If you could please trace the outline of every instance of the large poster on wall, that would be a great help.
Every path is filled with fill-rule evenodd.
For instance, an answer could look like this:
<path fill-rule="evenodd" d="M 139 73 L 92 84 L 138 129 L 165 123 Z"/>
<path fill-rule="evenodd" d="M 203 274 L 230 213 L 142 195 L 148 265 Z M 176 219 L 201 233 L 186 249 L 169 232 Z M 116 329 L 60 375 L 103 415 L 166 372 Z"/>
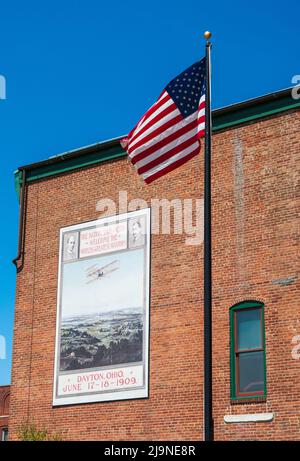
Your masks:
<path fill-rule="evenodd" d="M 60 247 L 55 360 L 53 406 L 90 402 L 141 398 L 148 397 L 149 297 L 150 220 L 150 208 L 64 228 L 60 232 Z"/>

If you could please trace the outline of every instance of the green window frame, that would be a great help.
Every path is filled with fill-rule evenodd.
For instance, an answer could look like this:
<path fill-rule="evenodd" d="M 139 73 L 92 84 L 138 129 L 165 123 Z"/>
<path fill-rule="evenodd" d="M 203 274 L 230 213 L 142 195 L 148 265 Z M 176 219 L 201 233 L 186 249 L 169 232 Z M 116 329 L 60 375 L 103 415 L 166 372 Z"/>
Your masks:
<path fill-rule="evenodd" d="M 249 301 L 247 300 L 236 304 L 230 308 L 230 370 L 231 392 L 231 399 L 236 400 L 266 398 L 267 394 L 266 369 L 265 321 L 264 312 L 264 303 L 257 301 Z M 245 386 L 244 390 L 239 382 L 247 380 L 253 371 L 251 364 L 255 365 L 255 359 L 259 357 L 260 361 L 258 363 L 264 368 L 258 372 L 259 367 L 254 367 L 259 376 L 259 381 L 251 383 L 250 381 L 249 386 Z M 249 321 L 249 314 L 256 317 L 256 324 L 252 322 L 245 323 L 242 329 L 241 318 L 247 318 L 247 313 Z M 249 342 L 250 337 L 254 345 L 246 347 L 240 345 Z M 257 328 L 257 321 L 259 320 L 260 329 Z M 253 385 L 253 390 L 251 390 L 251 384 Z"/>

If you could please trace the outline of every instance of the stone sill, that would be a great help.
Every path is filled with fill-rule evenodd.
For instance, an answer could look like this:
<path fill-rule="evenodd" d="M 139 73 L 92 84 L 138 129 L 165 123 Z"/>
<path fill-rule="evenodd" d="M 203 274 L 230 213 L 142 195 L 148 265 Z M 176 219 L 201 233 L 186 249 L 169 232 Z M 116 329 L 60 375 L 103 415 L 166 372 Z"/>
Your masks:
<path fill-rule="evenodd" d="M 273 421 L 274 417 L 274 413 L 258 413 L 254 414 L 249 414 L 229 415 L 225 415 L 224 418 L 225 423 L 229 424 L 230 423 L 248 423 L 265 422 L 269 422 Z"/>

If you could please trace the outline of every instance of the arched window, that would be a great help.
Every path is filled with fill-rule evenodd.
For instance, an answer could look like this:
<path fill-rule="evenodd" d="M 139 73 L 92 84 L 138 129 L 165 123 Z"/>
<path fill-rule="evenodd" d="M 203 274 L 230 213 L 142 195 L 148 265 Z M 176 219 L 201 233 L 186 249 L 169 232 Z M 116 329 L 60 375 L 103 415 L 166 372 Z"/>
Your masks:
<path fill-rule="evenodd" d="M 231 362 L 231 398 L 236 399 L 266 397 L 266 364 L 265 341 L 264 308 L 264 304 L 258 301 L 243 301 L 231 307 L 230 312 L 230 340 Z"/>

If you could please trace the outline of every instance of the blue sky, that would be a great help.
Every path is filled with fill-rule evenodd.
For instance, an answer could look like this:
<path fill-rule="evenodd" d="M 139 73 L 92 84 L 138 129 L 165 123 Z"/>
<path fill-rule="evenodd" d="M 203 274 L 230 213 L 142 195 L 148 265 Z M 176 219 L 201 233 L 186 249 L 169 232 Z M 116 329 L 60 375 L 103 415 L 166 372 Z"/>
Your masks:
<path fill-rule="evenodd" d="M 6 337 L 8 358 L 0 361 L 0 384 L 9 383 L 15 282 L 15 270 L 11 262 L 17 251 L 18 206 L 13 186 L 13 172 L 18 166 L 34 162 L 65 151 L 127 133 L 174 76 L 202 57 L 204 50 L 203 31 L 209 28 L 213 33 L 213 107 L 219 107 L 291 86 L 292 75 L 300 74 L 299 1 L 292 0 L 287 3 L 259 0 L 248 1 L 154 0 L 147 2 L 134 0 L 107 2 L 96 0 L 25 1 L 5 0 L 1 4 L 0 31 L 0 74 L 6 78 L 7 100 L 0 100 L 0 196 L 2 212 L 0 266 L 0 334 Z"/>

